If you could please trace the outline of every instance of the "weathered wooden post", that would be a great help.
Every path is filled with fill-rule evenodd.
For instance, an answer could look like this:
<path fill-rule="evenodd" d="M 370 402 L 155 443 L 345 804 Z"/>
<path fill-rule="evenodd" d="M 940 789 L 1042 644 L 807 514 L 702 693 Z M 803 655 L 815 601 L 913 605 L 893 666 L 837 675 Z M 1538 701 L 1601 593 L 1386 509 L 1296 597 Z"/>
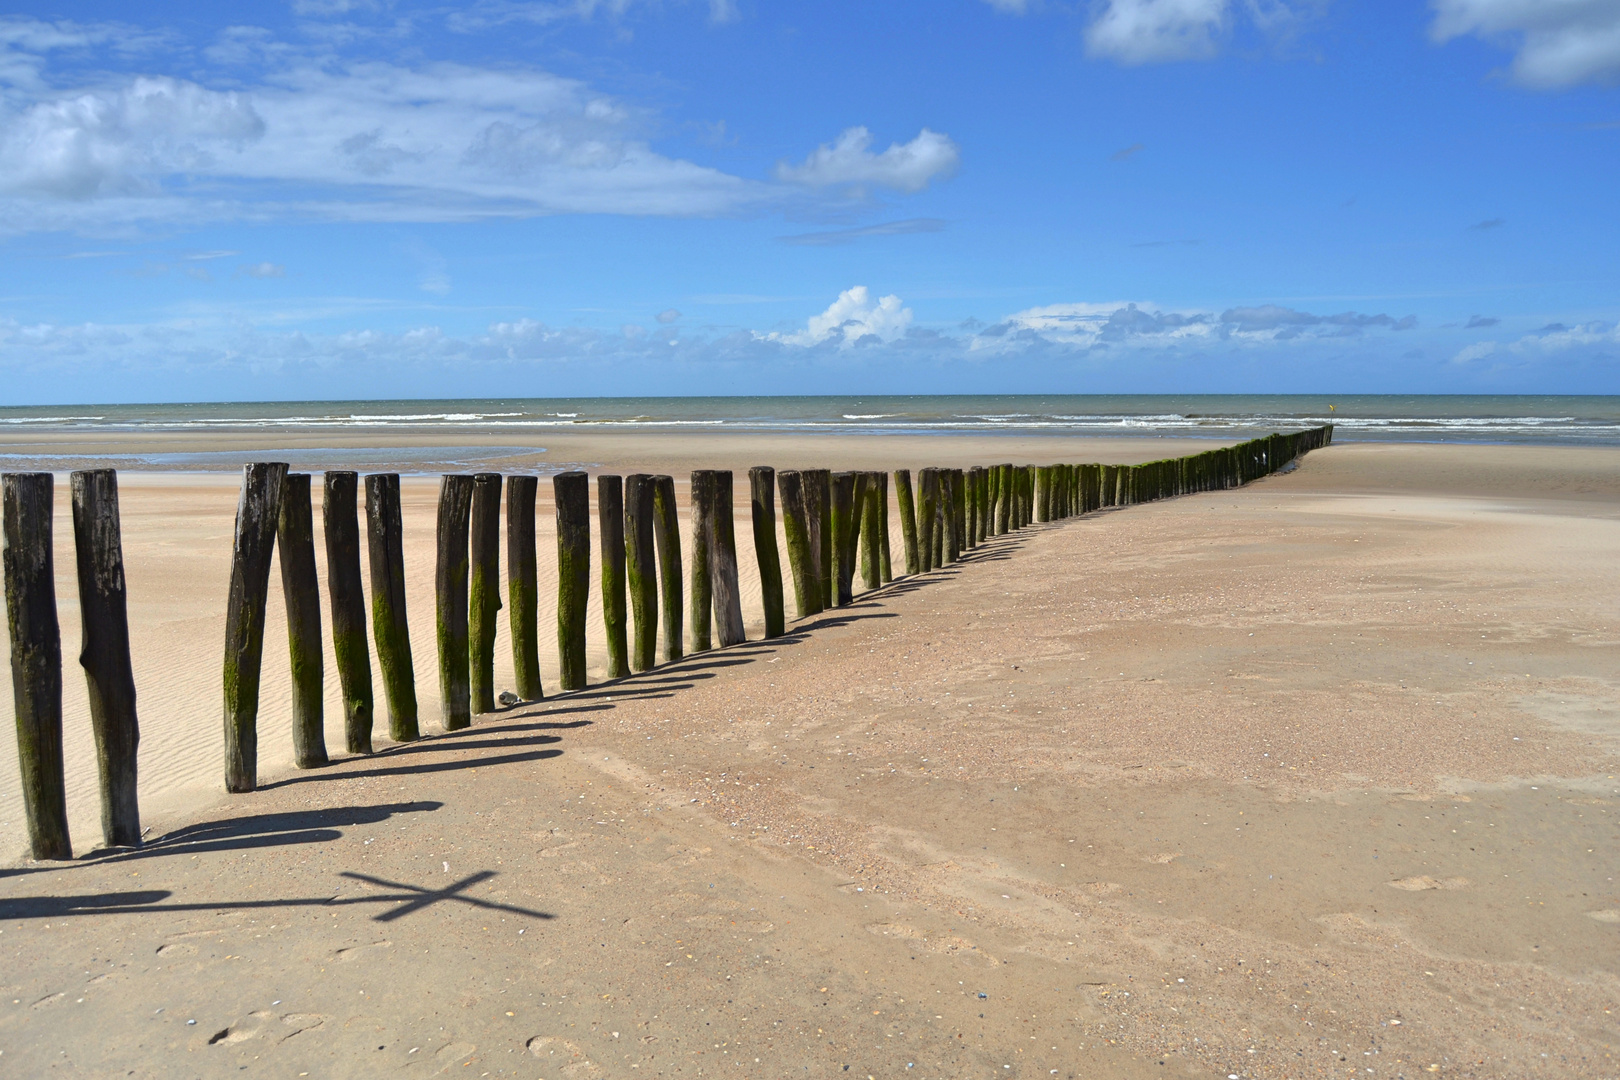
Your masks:
<path fill-rule="evenodd" d="M 1011 520 L 1012 496 L 1012 466 L 1008 464 L 999 464 L 994 467 L 996 475 L 996 494 L 994 531 L 996 535 L 1003 535 L 1009 531 Z"/>
<path fill-rule="evenodd" d="M 358 521 L 358 475 L 351 471 L 326 471 L 323 480 L 323 531 L 326 555 L 328 594 L 331 606 L 332 637 L 343 705 L 346 751 L 352 754 L 371 754 L 374 704 L 360 556 L 360 533 Z"/>
<path fill-rule="evenodd" d="M 655 537 L 661 587 L 661 605 L 663 624 L 664 656 L 666 662 L 678 661 L 684 656 L 684 632 L 683 565 L 674 482 L 670 475 L 658 475 L 653 478 Z"/>
<path fill-rule="evenodd" d="M 893 579 L 891 553 L 888 483 L 889 477 L 887 472 L 878 471 L 873 474 L 875 484 L 878 490 L 880 559 L 880 572 L 882 584 L 889 584 Z"/>
<path fill-rule="evenodd" d="M 459 730 L 470 725 L 470 700 L 468 626 L 468 536 L 473 477 L 462 474 L 441 475 L 436 528 L 436 621 L 442 724 L 445 731 Z"/>
<path fill-rule="evenodd" d="M 939 490 L 937 469 L 926 467 L 918 472 L 917 518 L 919 557 L 919 572 L 926 572 L 938 568 L 942 548 L 938 525 L 939 512 L 938 501 Z"/>
<path fill-rule="evenodd" d="M 52 533 L 54 476 L 48 472 L 0 476 L 0 501 L 3 505 L 3 557 L 17 742 L 23 800 L 32 856 L 36 859 L 65 860 L 73 858 L 66 811 L 62 726 L 62 685 L 60 632 L 55 599 Z"/>
<path fill-rule="evenodd" d="M 906 575 L 915 575 L 921 572 L 917 518 L 912 489 L 910 469 L 899 469 L 894 471 L 898 509 L 900 519 Z"/>
<path fill-rule="evenodd" d="M 960 556 L 957 515 L 956 478 L 955 469 L 941 469 L 938 473 L 940 485 L 940 521 L 939 526 L 942 536 L 942 564 L 949 564 L 958 560 Z"/>
<path fill-rule="evenodd" d="M 652 475 L 638 473 L 626 476 L 624 517 L 625 561 L 634 631 L 630 653 L 630 667 L 633 672 L 645 671 L 655 666 L 658 625 L 658 585 L 654 534 L 655 518 L 655 479 Z"/>
<path fill-rule="evenodd" d="M 849 543 L 849 534 L 856 524 L 852 519 L 854 514 L 855 474 L 848 472 L 837 472 L 830 475 L 831 499 L 831 560 L 835 606 L 844 606 L 851 602 L 852 596 L 851 588 L 854 568 L 850 557 L 855 547 Z"/>
<path fill-rule="evenodd" d="M 514 475 L 507 480 L 507 545 L 509 628 L 513 651 L 515 692 L 524 701 L 540 700 L 543 696 L 538 649 L 538 599 L 536 533 L 536 509 L 538 477 L 533 475 Z"/>
<path fill-rule="evenodd" d="M 92 726 L 97 752 L 104 843 L 110 847 L 134 847 L 140 843 L 141 833 L 137 791 L 137 751 L 139 739 L 135 686 L 131 664 L 116 471 L 109 469 L 74 472 L 70 478 L 82 636 L 80 662 L 86 677 Z"/>
<path fill-rule="evenodd" d="M 390 737 L 395 742 L 411 742 L 419 737 L 418 706 L 415 690 L 414 669 L 407 619 L 401 503 L 398 474 L 372 474 L 366 476 L 369 572 L 371 584 L 373 632 L 389 715 Z"/>
<path fill-rule="evenodd" d="M 951 532 L 956 540 L 956 557 L 961 560 L 962 552 L 967 552 L 967 473 L 961 470 L 951 470 Z"/>
<path fill-rule="evenodd" d="M 712 621 L 713 593 L 710 552 L 714 535 L 712 470 L 696 470 L 691 473 L 689 484 L 689 496 L 693 550 L 691 557 L 691 594 L 689 600 L 689 620 L 691 624 L 691 652 L 701 652 L 712 648 Z"/>
<path fill-rule="evenodd" d="M 1051 505 L 1051 469 L 1047 466 L 1035 466 L 1035 521 L 1043 523 L 1050 521 Z"/>
<path fill-rule="evenodd" d="M 559 684 L 563 691 L 582 690 L 586 685 L 586 621 L 590 579 L 589 478 L 587 472 L 575 470 L 553 475 L 553 483 L 558 551 L 558 593 L 557 620 L 560 669 Z"/>
<path fill-rule="evenodd" d="M 731 470 L 714 470 L 711 480 L 711 525 L 713 532 L 710 547 L 710 573 L 716 635 L 721 647 L 736 645 L 746 640 L 742 616 L 735 525 L 733 477 Z"/>
<path fill-rule="evenodd" d="M 471 711 L 476 714 L 495 712 L 494 656 L 499 612 L 501 608 L 499 556 L 500 542 L 500 509 L 503 479 L 500 473 L 480 473 L 473 476 L 469 533 L 469 662 Z"/>
<path fill-rule="evenodd" d="M 756 466 L 749 469 L 751 496 L 751 516 L 756 556 L 760 574 L 766 638 L 781 636 L 785 631 L 783 586 L 779 553 L 776 540 L 775 470 L 766 466 Z"/>
<path fill-rule="evenodd" d="M 277 543 L 287 622 L 291 674 L 294 763 L 297 768 L 316 768 L 330 763 L 324 741 L 324 669 L 318 575 L 315 561 L 310 474 L 288 474 L 284 477 L 278 524 Z"/>
<path fill-rule="evenodd" d="M 797 617 L 802 618 L 822 611 L 820 583 L 815 573 L 810 544 L 811 526 L 805 500 L 804 475 L 797 470 L 785 470 L 777 474 L 777 484 L 780 492 L 789 563 L 794 585 Z"/>
<path fill-rule="evenodd" d="M 862 504 L 860 542 L 861 547 L 860 562 L 862 578 L 867 590 L 879 589 L 883 583 L 882 572 L 882 548 L 880 540 L 882 521 L 881 488 L 881 473 L 867 472 L 862 474 Z"/>
<path fill-rule="evenodd" d="M 979 507 L 980 491 L 978 467 L 970 467 L 964 473 L 966 548 L 971 550 L 979 545 L 982 539 L 979 534 L 979 524 L 980 518 Z"/>
<path fill-rule="evenodd" d="M 607 648 L 607 678 L 612 679 L 624 678 L 630 674 L 627 634 L 626 572 L 623 483 L 621 476 L 610 474 L 599 474 L 597 478 L 597 495 L 603 619 Z"/>
<path fill-rule="evenodd" d="M 256 722 L 262 661 L 264 624 L 270 566 L 279 517 L 282 486 L 287 470 L 286 463 L 255 463 L 246 465 L 236 520 L 230 590 L 227 604 L 224 667 L 224 734 L 226 790 L 233 793 L 251 792 L 256 786 L 257 742 Z"/>
<path fill-rule="evenodd" d="M 831 479 L 830 469 L 803 470 L 806 486 L 806 503 L 812 526 L 811 547 L 822 592 L 822 609 L 826 610 L 834 606 L 835 582 L 834 572 Z"/>

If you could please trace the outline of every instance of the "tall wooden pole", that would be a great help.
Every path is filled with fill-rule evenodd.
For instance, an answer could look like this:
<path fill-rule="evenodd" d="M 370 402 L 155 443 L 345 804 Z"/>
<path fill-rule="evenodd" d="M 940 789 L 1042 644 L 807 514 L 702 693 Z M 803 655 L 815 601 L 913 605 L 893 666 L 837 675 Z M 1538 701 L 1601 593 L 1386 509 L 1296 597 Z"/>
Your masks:
<path fill-rule="evenodd" d="M 710 549 L 710 571 L 716 635 L 721 648 L 736 645 L 746 640 L 742 615 L 734 511 L 733 474 L 728 470 L 715 470 L 711 479 L 711 523 L 713 534 Z"/>
<path fill-rule="evenodd" d="M 625 678 L 630 674 L 627 632 L 626 565 L 623 486 L 622 477 L 612 474 L 599 474 L 597 480 L 599 545 L 601 558 L 601 584 L 604 627 L 607 645 L 607 677 L 611 679 Z"/>
<path fill-rule="evenodd" d="M 141 832 L 137 790 L 137 753 L 139 736 L 128 627 L 126 587 L 121 548 L 121 532 L 116 473 L 110 469 L 73 472 L 71 479 L 72 505 L 82 636 L 80 662 L 86 677 L 92 726 L 97 752 L 104 843 L 110 847 L 132 847 L 140 844 Z"/>
<path fill-rule="evenodd" d="M 658 628 L 658 587 L 654 532 L 655 520 L 655 484 L 652 475 L 638 473 L 626 476 L 624 514 L 625 562 L 630 604 L 634 627 L 629 659 L 631 670 L 637 672 L 645 671 L 655 666 Z"/>
<path fill-rule="evenodd" d="M 919 553 L 919 571 L 924 572 L 936 569 L 942 552 L 938 526 L 938 485 L 937 470 L 931 467 L 920 470 L 918 474 L 917 524 Z"/>
<path fill-rule="evenodd" d="M 655 536 L 660 578 L 665 662 L 679 661 L 684 653 L 684 632 L 683 565 L 676 498 L 673 478 L 665 474 L 654 477 Z"/>
<path fill-rule="evenodd" d="M 914 504 L 910 469 L 896 469 L 894 475 L 901 529 L 905 571 L 909 575 L 915 575 L 921 572 L 917 518 Z"/>
<path fill-rule="evenodd" d="M 473 478 L 467 474 L 441 475 L 436 534 L 436 619 L 439 677 L 443 728 L 448 732 L 470 726 L 470 696 L 468 626 L 469 525 Z"/>
<path fill-rule="evenodd" d="M 835 605 L 844 606 L 852 601 L 851 587 L 854 569 L 850 557 L 855 549 L 848 536 L 858 523 L 852 520 L 855 510 L 854 500 L 856 476 L 849 472 L 837 472 L 830 475 L 831 501 L 831 544 Z"/>
<path fill-rule="evenodd" d="M 230 589 L 227 606 L 224 669 L 224 734 L 226 790 L 233 793 L 251 792 L 256 786 L 257 744 L 256 720 L 260 685 L 265 612 L 270 566 L 279 517 L 282 486 L 288 469 L 285 463 L 246 464 L 236 520 Z"/>
<path fill-rule="evenodd" d="M 881 538 L 883 526 L 882 480 L 885 474 L 874 472 L 863 473 L 861 528 L 860 540 L 861 546 L 860 562 L 863 581 L 868 590 L 880 588 L 883 583 L 883 554 Z"/>
<path fill-rule="evenodd" d="M 343 705 L 346 752 L 353 754 L 372 754 L 374 704 L 360 553 L 361 540 L 358 519 L 358 474 L 350 471 L 329 471 L 324 474 L 322 513 L 333 643 Z"/>
<path fill-rule="evenodd" d="M 797 616 L 803 618 L 822 611 L 820 580 L 816 573 L 811 546 L 811 522 L 806 503 L 805 477 L 800 471 L 784 470 L 776 475 L 781 499 L 789 563 L 794 585 Z"/>
<path fill-rule="evenodd" d="M 418 706 L 415 690 L 414 668 L 407 619 L 402 518 L 398 474 L 373 474 L 366 476 L 369 569 L 372 600 L 372 626 L 389 714 L 390 738 L 396 742 L 411 742 L 419 737 Z"/>
<path fill-rule="evenodd" d="M 713 602 L 710 551 L 714 533 L 713 518 L 712 470 L 698 470 L 691 473 L 689 483 L 690 520 L 693 549 L 691 556 L 691 593 L 689 599 L 689 619 L 691 626 L 691 651 L 695 653 L 712 649 L 712 608 Z"/>
<path fill-rule="evenodd" d="M 776 533 L 775 490 L 775 470 L 767 466 L 756 466 L 749 469 L 751 505 L 751 518 L 757 562 L 760 575 L 766 639 L 781 636 L 785 631 L 783 584 Z"/>
<path fill-rule="evenodd" d="M 66 811 L 62 729 L 62 687 L 60 635 L 55 598 L 52 549 L 53 475 L 49 473 L 5 474 L 0 480 L 0 502 L 3 506 L 3 560 L 11 653 L 11 666 L 21 785 L 31 853 L 35 859 L 64 860 L 73 858 Z"/>
<path fill-rule="evenodd" d="M 584 471 L 570 471 L 553 475 L 553 483 L 558 551 L 558 596 L 557 617 L 560 670 L 559 684 L 564 691 L 582 690 L 587 684 L 586 659 L 586 622 L 590 580 L 589 476 Z"/>
<path fill-rule="evenodd" d="M 835 591 L 831 479 L 831 471 L 826 469 L 815 469 L 804 472 L 807 479 L 807 507 L 812 514 L 813 538 L 812 548 L 822 591 L 822 605 L 824 610 L 834 607 Z"/>
<path fill-rule="evenodd" d="M 474 714 L 495 712 L 494 657 L 501 602 L 500 591 L 500 514 L 503 477 L 498 473 L 480 473 L 473 476 L 469 532 L 469 565 L 468 626 L 470 706 Z"/>
<path fill-rule="evenodd" d="M 542 700 L 543 690 L 539 661 L 537 556 L 536 549 L 536 509 L 538 477 L 531 475 L 515 475 L 507 479 L 507 505 L 506 509 L 509 625 L 514 665 L 515 693 L 524 701 Z"/>
<path fill-rule="evenodd" d="M 310 474 L 288 474 L 283 481 L 277 540 L 287 622 L 293 698 L 293 724 L 294 764 L 299 768 L 318 768 L 329 763 L 324 737 L 324 664 L 321 631 L 320 588 L 315 560 Z"/>
<path fill-rule="evenodd" d="M 878 490 L 880 562 L 880 572 L 882 584 L 888 584 L 893 580 L 891 548 L 889 501 L 889 474 L 884 471 L 876 471 L 872 477 Z"/>

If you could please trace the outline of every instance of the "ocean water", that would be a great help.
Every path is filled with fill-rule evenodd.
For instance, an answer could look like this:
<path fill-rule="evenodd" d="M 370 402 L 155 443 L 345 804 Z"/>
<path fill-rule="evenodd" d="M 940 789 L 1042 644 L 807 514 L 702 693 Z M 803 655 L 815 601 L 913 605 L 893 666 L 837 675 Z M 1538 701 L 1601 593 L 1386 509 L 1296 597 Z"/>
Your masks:
<path fill-rule="evenodd" d="M 1620 396 L 1185 395 L 1009 395 L 1005 396 L 703 397 L 167 404 L 54 407 L 0 407 L 0 442 L 8 431 L 72 433 L 252 431 L 375 431 L 381 443 L 391 431 L 433 432 L 451 439 L 457 431 L 486 437 L 507 432 L 527 445 L 535 434 L 588 427 L 678 431 L 722 430 L 794 433 L 1014 434 L 1025 435 L 1245 438 L 1260 433 L 1334 423 L 1337 440 L 1420 441 L 1620 445 Z"/>

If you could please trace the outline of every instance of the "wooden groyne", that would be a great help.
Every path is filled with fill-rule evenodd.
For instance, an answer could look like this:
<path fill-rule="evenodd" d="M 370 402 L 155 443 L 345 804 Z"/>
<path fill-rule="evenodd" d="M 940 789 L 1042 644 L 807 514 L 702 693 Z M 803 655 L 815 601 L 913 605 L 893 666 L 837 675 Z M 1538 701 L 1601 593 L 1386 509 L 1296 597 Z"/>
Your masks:
<path fill-rule="evenodd" d="M 766 638 L 787 633 L 776 517 L 780 506 L 797 617 L 807 618 L 892 582 L 889 481 L 893 477 L 905 577 L 939 569 L 1009 532 L 1118 507 L 1237 487 L 1278 471 L 1332 440 L 1331 425 L 1135 465 L 1068 463 L 850 472 L 752 468 L 748 492 Z M 674 480 L 666 475 L 597 476 L 597 524 L 610 679 L 653 668 L 661 635 L 665 664 L 695 652 L 745 641 L 731 471 L 694 471 L 689 491 L 691 551 L 683 558 Z M 222 677 L 226 791 L 249 792 L 257 786 L 259 692 L 271 558 L 280 554 L 292 678 L 295 764 L 308 769 L 325 764 L 321 602 L 313 536 L 312 478 L 273 461 L 245 465 L 234 533 Z M 541 698 L 535 527 L 537 476 L 486 474 L 441 477 L 434 586 L 442 726 L 454 731 L 496 707 L 492 662 L 498 634 L 500 507 L 506 486 L 507 601 L 516 693 L 499 695 L 505 704 Z M 0 475 L 4 571 L 21 785 L 32 854 L 37 859 L 71 859 L 63 764 L 61 647 L 52 558 L 52 474 Z M 72 503 L 85 670 L 99 768 L 104 843 L 112 848 L 139 844 L 136 695 L 131 663 L 116 479 L 112 469 L 72 473 Z M 345 748 L 352 755 L 372 752 L 373 688 L 361 585 L 358 474 L 334 470 L 324 476 L 322 514 L 333 642 L 344 710 Z M 372 630 L 393 742 L 419 737 L 414 669 L 407 623 L 399 477 L 377 473 L 364 477 Z M 552 476 L 557 526 L 559 688 L 567 693 L 587 686 L 586 610 L 591 583 L 590 477 L 576 470 Z"/>

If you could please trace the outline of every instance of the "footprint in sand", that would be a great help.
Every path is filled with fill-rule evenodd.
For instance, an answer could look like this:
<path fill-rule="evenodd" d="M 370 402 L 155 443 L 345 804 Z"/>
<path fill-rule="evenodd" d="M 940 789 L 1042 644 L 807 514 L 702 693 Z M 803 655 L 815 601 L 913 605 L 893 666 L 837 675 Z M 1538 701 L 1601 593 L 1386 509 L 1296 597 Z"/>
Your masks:
<path fill-rule="evenodd" d="M 1587 917 L 1599 922 L 1614 924 L 1620 924 L 1620 909 L 1606 909 L 1602 910 L 1590 911 L 1586 913 Z"/>
<path fill-rule="evenodd" d="M 561 1066 L 558 1072 L 571 1080 L 586 1080 L 603 1074 L 603 1070 L 586 1058 L 584 1049 L 574 1042 L 550 1036 L 537 1036 L 527 1040 L 526 1047 L 532 1055 Z"/>
<path fill-rule="evenodd" d="M 335 956 L 339 961 L 351 962 L 378 951 L 391 948 L 392 943 L 388 940 L 381 940 L 367 945 L 350 947 L 337 950 Z"/>
<path fill-rule="evenodd" d="M 1460 877 L 1438 879 L 1425 875 L 1405 878 L 1388 883 L 1391 887 L 1405 891 L 1450 890 L 1464 888 L 1470 884 L 1468 879 Z"/>

